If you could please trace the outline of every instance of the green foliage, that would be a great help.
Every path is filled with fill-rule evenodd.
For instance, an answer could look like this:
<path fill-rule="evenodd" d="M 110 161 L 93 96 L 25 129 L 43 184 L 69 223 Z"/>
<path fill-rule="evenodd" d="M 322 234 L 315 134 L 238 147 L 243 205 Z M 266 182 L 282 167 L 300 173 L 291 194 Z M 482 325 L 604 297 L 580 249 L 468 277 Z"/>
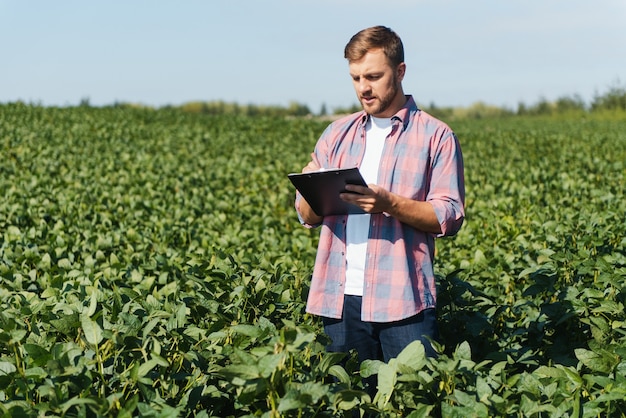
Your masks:
<path fill-rule="evenodd" d="M 580 95 L 562 96 L 551 102 L 542 96 L 537 102 L 530 104 L 520 102 L 516 110 L 490 105 L 481 102 L 477 102 L 467 107 L 439 107 L 432 103 L 428 106 L 421 106 L 424 110 L 446 121 L 455 121 L 467 119 L 488 119 L 509 118 L 513 116 L 548 116 L 560 119 L 569 119 L 584 118 L 592 114 L 596 117 L 600 114 L 610 119 L 617 119 L 626 117 L 626 88 L 616 85 L 612 86 L 603 94 L 596 94 L 591 103 L 587 105 Z"/>
<path fill-rule="evenodd" d="M 306 116 L 312 114 L 308 106 L 295 102 L 291 102 L 288 107 L 276 106 L 264 106 L 252 104 L 244 105 L 240 105 L 236 103 L 228 103 L 221 101 L 213 102 L 191 102 L 183 104 L 179 108 L 185 112 L 218 115 L 258 116 L 272 117 L 285 116 Z"/>
<path fill-rule="evenodd" d="M 453 120 L 451 121 L 467 119 L 490 119 L 508 117 L 515 114 L 510 110 L 491 105 L 481 102 L 477 102 L 468 107 L 447 107 L 443 108 L 437 107 L 433 104 L 426 108 L 425 109 L 427 112 L 443 120 Z"/>
<path fill-rule="evenodd" d="M 362 110 L 362 108 L 360 104 L 356 103 L 351 106 L 347 107 L 341 107 L 335 108 L 333 109 L 333 113 L 337 115 L 348 114 L 354 113 Z"/>
<path fill-rule="evenodd" d="M 601 95 L 598 94 L 594 99 L 591 106 L 592 110 L 600 111 L 604 110 L 615 111 L 626 111 L 626 86 L 622 86 L 618 83 L 614 83 L 605 94 Z"/>
<path fill-rule="evenodd" d="M 560 97 L 554 102 L 548 102 L 545 98 L 541 98 L 538 102 L 530 106 L 520 103 L 517 110 L 518 115 L 544 115 L 559 115 L 571 118 L 584 116 L 587 112 L 586 106 L 583 100 L 580 96 L 576 95 L 571 97 L 567 96 Z"/>
<path fill-rule="evenodd" d="M 580 95 L 561 96 L 552 102 L 542 96 L 537 102 L 530 104 L 520 102 L 516 110 L 489 104 L 479 101 L 465 107 L 440 107 L 432 103 L 428 106 L 420 105 L 422 109 L 435 116 L 447 121 L 454 121 L 468 119 L 487 119 L 508 118 L 512 116 L 550 116 L 560 118 L 580 118 L 591 114 L 608 114 L 609 118 L 623 118 L 626 110 L 626 88 L 616 83 L 602 94 L 597 93 L 591 103 L 587 104 Z M 164 110 L 181 110 L 188 113 L 216 115 L 227 115 L 261 117 L 300 117 L 305 116 L 312 117 L 313 113 L 308 106 L 297 102 L 291 102 L 287 107 L 275 105 L 266 105 L 229 103 L 220 100 L 216 101 L 200 101 L 188 102 L 178 106 L 166 106 Z M 338 107 L 333 109 L 333 115 L 337 116 L 361 111 L 362 107 L 358 102 L 348 107 Z M 134 109 L 146 107 L 138 104 L 115 103 L 113 108 L 127 108 Z M 317 116 L 325 118 L 329 112 L 323 103 Z M 90 107 L 89 97 L 81 99 L 79 107 Z"/>
<path fill-rule="evenodd" d="M 293 192 L 285 173 L 301 170 L 326 122 L 312 120 L 191 113 L 172 108 L 156 110 L 131 106 L 58 108 L 0 104 L 0 189 L 4 195 L 0 205 L 0 416 L 221 416 L 351 416 L 353 410 L 380 416 L 620 416 L 626 414 L 626 289 L 626 201 L 623 188 L 626 172 L 626 122 L 605 117 L 572 119 L 524 118 L 464 120 L 454 125 L 465 153 L 467 192 L 467 222 L 455 238 L 438 240 L 439 308 L 442 336 L 437 359 L 425 359 L 422 345 L 415 343 L 387 364 L 373 361 L 358 365 L 353 355 L 325 353 L 326 339 L 316 318 L 303 313 L 318 234 L 299 226 L 293 207 Z M 363 389 L 361 379 L 377 375 L 379 387 L 373 399 Z"/>

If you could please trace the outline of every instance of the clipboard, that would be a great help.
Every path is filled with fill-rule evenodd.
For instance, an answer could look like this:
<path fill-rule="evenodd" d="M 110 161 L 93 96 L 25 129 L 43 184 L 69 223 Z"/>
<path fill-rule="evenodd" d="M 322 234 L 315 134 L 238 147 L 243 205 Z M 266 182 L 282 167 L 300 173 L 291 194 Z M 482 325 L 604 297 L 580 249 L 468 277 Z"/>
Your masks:
<path fill-rule="evenodd" d="M 357 206 L 346 202 L 340 199 L 339 194 L 346 191 L 344 187 L 348 184 L 367 186 L 357 167 L 343 169 L 329 169 L 304 173 L 294 173 L 288 174 L 288 177 L 297 190 L 298 190 L 316 214 L 320 216 L 353 214 L 363 214 L 365 212 Z"/>

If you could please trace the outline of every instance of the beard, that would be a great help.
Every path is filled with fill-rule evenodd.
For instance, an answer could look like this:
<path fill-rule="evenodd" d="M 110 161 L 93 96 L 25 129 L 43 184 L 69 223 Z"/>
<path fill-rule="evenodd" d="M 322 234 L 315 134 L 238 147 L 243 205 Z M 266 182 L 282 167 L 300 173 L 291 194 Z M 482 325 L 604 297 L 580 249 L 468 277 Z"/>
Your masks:
<path fill-rule="evenodd" d="M 394 100 L 399 90 L 396 77 L 394 77 L 392 81 L 392 86 L 385 95 L 381 97 L 371 96 L 359 96 L 359 100 L 361 104 L 364 111 L 368 114 L 375 116 L 384 112 L 388 109 Z M 365 98 L 377 97 L 377 100 L 370 104 L 366 104 Z"/>

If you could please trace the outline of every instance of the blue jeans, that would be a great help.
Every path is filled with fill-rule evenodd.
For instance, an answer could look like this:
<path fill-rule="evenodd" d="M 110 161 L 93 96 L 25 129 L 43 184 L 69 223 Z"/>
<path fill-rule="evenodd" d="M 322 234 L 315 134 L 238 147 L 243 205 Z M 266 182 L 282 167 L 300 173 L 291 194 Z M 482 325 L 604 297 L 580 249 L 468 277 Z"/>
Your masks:
<path fill-rule="evenodd" d="M 437 340 L 438 332 L 435 309 L 428 309 L 416 315 L 400 321 L 385 323 L 363 322 L 361 318 L 361 308 L 362 296 L 344 295 L 344 302 L 343 315 L 341 319 L 322 318 L 325 332 L 330 338 L 332 342 L 326 349 L 331 352 L 348 352 L 353 349 L 357 352 L 359 361 L 379 359 L 386 362 L 395 357 L 409 344 L 414 341 L 419 340 L 423 343 L 427 356 L 434 357 L 436 354 L 428 339 Z"/>

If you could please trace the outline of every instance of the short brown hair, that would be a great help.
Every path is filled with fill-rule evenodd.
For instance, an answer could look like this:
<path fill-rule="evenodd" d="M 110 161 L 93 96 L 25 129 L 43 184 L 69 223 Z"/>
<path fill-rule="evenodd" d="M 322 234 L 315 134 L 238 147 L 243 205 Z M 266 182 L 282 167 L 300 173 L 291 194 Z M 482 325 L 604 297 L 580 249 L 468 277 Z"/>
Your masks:
<path fill-rule="evenodd" d="M 402 42 L 400 38 L 394 31 L 387 27 L 383 26 L 374 26 L 360 31 L 351 38 L 344 50 L 344 57 L 349 61 L 353 61 L 361 59 L 369 50 L 381 48 L 392 66 L 397 66 L 404 61 L 404 51 Z"/>

